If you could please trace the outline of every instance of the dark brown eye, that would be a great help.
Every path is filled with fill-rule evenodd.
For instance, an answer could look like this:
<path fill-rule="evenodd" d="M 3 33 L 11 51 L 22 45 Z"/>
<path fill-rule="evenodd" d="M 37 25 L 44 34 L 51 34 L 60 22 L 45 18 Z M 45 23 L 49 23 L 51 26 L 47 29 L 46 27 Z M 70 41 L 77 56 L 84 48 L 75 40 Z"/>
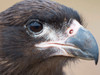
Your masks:
<path fill-rule="evenodd" d="M 30 22 L 28 26 L 28 29 L 32 32 L 37 33 L 35 32 L 39 32 L 43 29 L 43 25 L 41 23 L 34 21 L 32 22 Z"/>

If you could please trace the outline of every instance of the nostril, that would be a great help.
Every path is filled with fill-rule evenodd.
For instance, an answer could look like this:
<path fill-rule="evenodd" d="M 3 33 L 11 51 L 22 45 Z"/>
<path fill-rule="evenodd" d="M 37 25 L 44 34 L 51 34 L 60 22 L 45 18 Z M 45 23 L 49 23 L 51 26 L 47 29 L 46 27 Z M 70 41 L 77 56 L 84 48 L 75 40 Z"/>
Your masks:
<path fill-rule="evenodd" d="M 72 34 L 73 33 L 73 29 L 71 29 L 70 31 L 69 29 L 69 34 Z"/>

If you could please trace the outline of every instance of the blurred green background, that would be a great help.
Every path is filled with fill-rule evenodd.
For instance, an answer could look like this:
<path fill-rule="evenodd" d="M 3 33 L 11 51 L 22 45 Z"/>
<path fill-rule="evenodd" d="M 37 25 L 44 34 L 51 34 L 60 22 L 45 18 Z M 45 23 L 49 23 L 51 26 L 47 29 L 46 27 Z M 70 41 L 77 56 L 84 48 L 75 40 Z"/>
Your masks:
<path fill-rule="evenodd" d="M 87 29 L 92 32 L 92 33 L 95 37 L 98 43 L 100 49 L 100 0 L 52 0 L 58 2 L 61 4 L 63 4 L 76 10 L 83 16 L 84 20 L 84 24 L 88 25 L 87 26 Z M 65 71 L 70 75 L 100 75 L 100 60 L 97 66 L 93 63 L 95 62 L 93 61 L 80 60 L 79 62 L 73 63 L 67 67 L 64 67 L 64 71 Z M 1 12 L 15 4 L 17 2 L 21 1 L 22 0 L 0 0 L 0 12 Z M 68 69 L 66 68 L 70 68 L 70 70 Z M 99 52 L 100 54 L 100 51 Z"/>

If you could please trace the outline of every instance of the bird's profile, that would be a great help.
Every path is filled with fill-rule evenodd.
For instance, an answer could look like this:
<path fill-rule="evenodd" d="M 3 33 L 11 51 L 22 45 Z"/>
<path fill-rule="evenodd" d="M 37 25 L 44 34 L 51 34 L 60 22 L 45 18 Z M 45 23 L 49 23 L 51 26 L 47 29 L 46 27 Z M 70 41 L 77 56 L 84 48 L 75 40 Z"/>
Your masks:
<path fill-rule="evenodd" d="M 96 65 L 98 61 L 98 47 L 95 39 L 91 33 L 86 29 L 84 28 L 82 19 L 81 18 L 79 14 L 74 10 L 73 9 L 60 4 L 49 0 L 25 0 L 18 3 L 6 10 L 0 13 L 0 75 L 62 75 L 64 74 L 62 70 L 63 66 L 69 62 L 73 61 L 79 58 L 89 60 L 95 60 Z"/>

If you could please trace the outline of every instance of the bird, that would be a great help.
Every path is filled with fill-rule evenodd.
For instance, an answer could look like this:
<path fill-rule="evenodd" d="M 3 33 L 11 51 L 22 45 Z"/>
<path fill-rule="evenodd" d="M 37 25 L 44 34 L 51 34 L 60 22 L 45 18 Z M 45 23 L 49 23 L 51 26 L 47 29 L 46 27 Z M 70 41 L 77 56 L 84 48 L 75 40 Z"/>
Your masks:
<path fill-rule="evenodd" d="M 98 45 L 94 37 L 90 31 L 86 29 L 86 28 L 83 22 L 82 16 L 75 10 L 74 9 L 56 2 L 49 0 L 24 0 L 18 3 L 17 3 L 4 11 L 3 10 L 0 14 L 0 75 L 64 75 L 63 68 L 65 65 L 71 62 L 76 61 L 80 59 L 89 60 L 94 60 L 96 65 L 98 61 L 99 52 Z"/>

